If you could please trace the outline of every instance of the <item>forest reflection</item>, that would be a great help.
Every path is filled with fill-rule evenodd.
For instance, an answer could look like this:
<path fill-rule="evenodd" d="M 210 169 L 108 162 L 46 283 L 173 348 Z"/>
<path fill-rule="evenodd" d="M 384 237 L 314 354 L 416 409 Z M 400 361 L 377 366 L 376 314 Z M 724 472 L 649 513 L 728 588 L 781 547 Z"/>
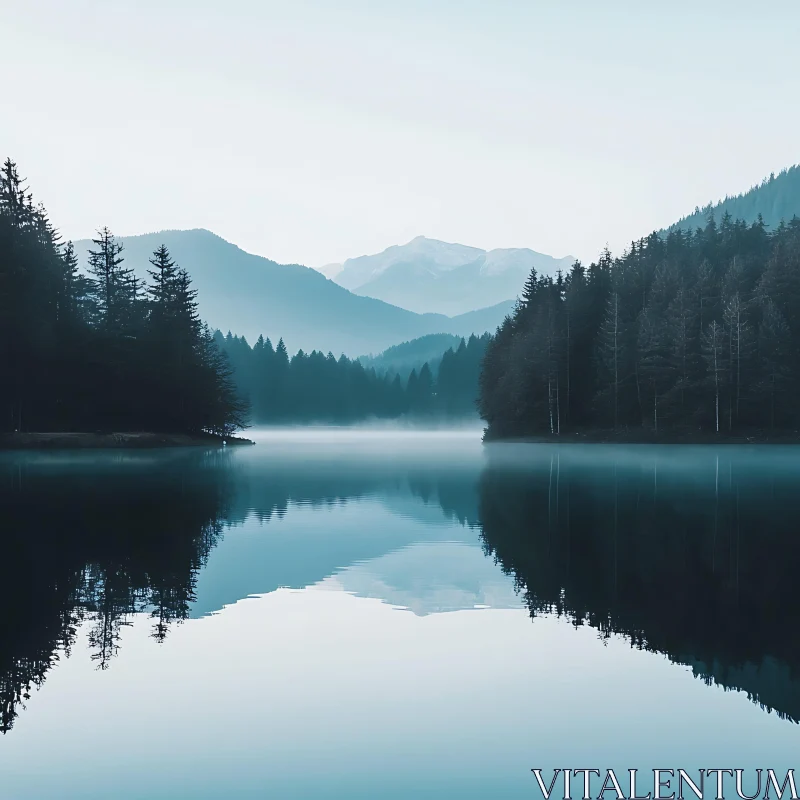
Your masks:
<path fill-rule="evenodd" d="M 588 448 L 539 448 L 510 457 L 513 445 L 496 466 L 485 469 L 480 482 L 480 521 L 487 553 L 513 578 L 531 614 L 554 613 L 578 625 L 591 625 L 604 637 L 620 633 L 635 647 L 663 653 L 672 661 L 690 666 L 697 677 L 710 684 L 745 692 L 751 700 L 795 722 L 800 721 L 800 645 L 793 633 L 800 610 L 796 586 L 800 552 L 797 521 L 800 517 L 800 454 L 793 448 L 755 449 L 727 447 L 721 449 L 672 447 Z"/>
<path fill-rule="evenodd" d="M 800 455 L 789 448 L 764 451 L 733 448 L 624 448 L 491 445 L 485 454 L 455 464 L 414 458 L 392 461 L 357 457 L 313 462 L 218 451 L 97 455 L 28 454 L 0 459 L 0 557 L 7 568 L 2 582 L 3 624 L 0 639 L 0 730 L 8 731 L 32 690 L 43 683 L 49 669 L 72 650 L 80 627 L 87 628 L 90 656 L 101 670 L 109 667 L 119 647 L 121 632 L 136 613 L 150 615 L 154 640 L 163 641 L 172 625 L 189 617 L 199 573 L 226 528 L 253 516 L 265 523 L 289 513 L 294 505 L 328 505 L 397 494 L 440 507 L 446 518 L 479 529 L 486 553 L 513 579 L 532 616 L 548 613 L 597 629 L 602 636 L 623 635 L 636 647 L 655 651 L 689 667 L 705 682 L 743 691 L 763 708 L 800 721 L 800 648 L 791 633 L 800 608 L 794 588 L 800 553 L 797 532 Z"/>
<path fill-rule="evenodd" d="M 6 566 L 0 588 L 4 622 L 0 639 L 0 731 L 9 731 L 21 706 L 60 657 L 69 656 L 81 623 L 88 623 L 91 658 L 104 670 L 118 650 L 121 631 L 133 613 L 147 611 L 153 619 L 152 638 L 163 642 L 171 623 L 187 616 L 198 572 L 222 531 L 226 499 L 230 495 L 223 453 L 148 456 L 130 455 L 99 456 L 26 454 L 0 461 L 0 520 L 2 561 Z"/>

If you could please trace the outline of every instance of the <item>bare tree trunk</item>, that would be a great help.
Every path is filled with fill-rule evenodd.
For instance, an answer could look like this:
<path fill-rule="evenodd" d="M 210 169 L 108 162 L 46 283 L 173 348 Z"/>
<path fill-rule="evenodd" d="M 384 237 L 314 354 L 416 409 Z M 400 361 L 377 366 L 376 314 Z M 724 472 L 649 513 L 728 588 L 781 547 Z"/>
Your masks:
<path fill-rule="evenodd" d="M 717 350 L 715 343 L 714 349 L 714 364 L 715 386 L 715 396 L 716 418 L 716 432 L 719 433 L 719 384 L 718 371 Z M 716 344 L 716 336 L 715 338 L 715 342 Z"/>
<path fill-rule="evenodd" d="M 614 328 L 613 332 L 614 350 L 614 429 L 618 429 L 618 388 L 619 384 L 618 361 L 618 316 L 619 300 L 616 294 L 614 296 Z"/>
<path fill-rule="evenodd" d="M 658 425 L 657 402 L 657 392 L 654 386 L 654 429 L 657 434 L 658 431 Z"/>
<path fill-rule="evenodd" d="M 683 418 L 683 414 L 685 405 L 685 388 L 687 380 L 686 353 L 686 340 L 687 336 L 686 327 L 686 320 L 684 311 L 682 307 L 681 320 L 681 347 L 682 369 L 681 394 L 681 415 Z"/>
<path fill-rule="evenodd" d="M 570 319 L 569 304 L 567 304 L 567 310 L 566 314 L 567 328 L 566 332 L 567 336 L 566 351 L 567 365 L 566 386 L 567 396 L 566 400 L 567 404 L 566 409 L 566 420 L 569 421 L 570 417 L 570 402 L 571 398 L 570 393 L 570 370 L 571 366 L 570 357 Z"/>
<path fill-rule="evenodd" d="M 771 376 L 771 430 L 774 430 L 775 420 L 775 373 L 773 368 Z"/>
<path fill-rule="evenodd" d="M 736 326 L 737 334 L 736 355 L 737 367 L 736 390 L 736 412 L 737 424 L 739 420 L 740 397 L 741 377 L 741 336 L 742 332 L 741 327 L 741 315 L 740 306 L 737 302 L 737 309 Z"/>
<path fill-rule="evenodd" d="M 548 386 L 548 406 L 550 429 L 551 436 L 555 433 L 553 410 L 553 378 L 552 355 L 552 329 L 548 332 L 547 341 L 547 364 Z"/>
<path fill-rule="evenodd" d="M 560 384 L 557 376 L 556 381 L 556 431 L 557 435 L 560 435 L 560 420 L 561 416 L 560 411 Z"/>
<path fill-rule="evenodd" d="M 635 375 L 637 394 L 637 401 L 639 406 L 640 416 L 641 423 L 644 428 L 645 425 L 645 417 L 642 403 L 641 394 L 641 389 L 639 375 L 639 371 L 638 360 L 635 366 Z"/>
<path fill-rule="evenodd" d="M 729 433 L 732 429 L 733 405 L 732 401 L 733 395 L 731 388 L 733 381 L 733 365 L 734 361 L 733 354 L 734 326 L 731 326 L 729 334 L 729 366 L 728 370 L 729 374 L 728 395 L 729 407 L 728 411 L 729 421 Z"/>

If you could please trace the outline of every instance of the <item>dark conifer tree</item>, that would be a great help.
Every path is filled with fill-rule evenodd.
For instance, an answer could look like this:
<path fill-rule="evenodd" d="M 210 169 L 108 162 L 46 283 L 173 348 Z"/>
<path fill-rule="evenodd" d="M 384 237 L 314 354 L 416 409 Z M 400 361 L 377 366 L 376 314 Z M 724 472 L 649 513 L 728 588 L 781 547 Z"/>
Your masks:
<path fill-rule="evenodd" d="M 89 251 L 89 273 L 93 276 L 96 307 L 101 326 L 108 332 L 119 333 L 124 320 L 127 305 L 132 302 L 131 282 L 132 274 L 122 266 L 124 259 L 122 255 L 123 245 L 117 241 L 108 228 L 104 227 L 98 231 L 97 238 L 92 240 L 95 249 Z"/>

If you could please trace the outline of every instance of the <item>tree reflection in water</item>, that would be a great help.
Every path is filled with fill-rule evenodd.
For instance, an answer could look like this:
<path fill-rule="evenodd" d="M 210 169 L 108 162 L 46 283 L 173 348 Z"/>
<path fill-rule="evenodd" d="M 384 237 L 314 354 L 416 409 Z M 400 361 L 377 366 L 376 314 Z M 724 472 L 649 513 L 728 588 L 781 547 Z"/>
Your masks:
<path fill-rule="evenodd" d="M 744 449 L 490 445 L 486 457 L 459 464 L 328 460 L 324 465 L 266 457 L 240 459 L 236 453 L 183 451 L 151 453 L 7 455 L 0 458 L 0 555 L 4 568 L 0 589 L 4 619 L 0 639 L 0 730 L 8 731 L 32 690 L 42 684 L 49 669 L 73 648 L 79 627 L 87 627 L 91 658 L 105 670 L 120 646 L 120 633 L 136 613 L 151 616 L 153 638 L 162 643 L 172 625 L 188 618 L 199 572 L 226 527 L 252 516 L 266 523 L 291 512 L 292 504 L 326 505 L 397 493 L 439 506 L 448 518 L 480 529 L 486 554 L 513 578 L 533 618 L 548 612 L 597 629 L 603 637 L 622 634 L 636 647 L 663 653 L 708 683 L 743 691 L 762 707 L 794 721 L 800 720 L 800 646 L 792 634 L 800 609 L 795 583 L 800 557 L 797 522 L 800 517 L 800 456 L 792 448 Z"/>

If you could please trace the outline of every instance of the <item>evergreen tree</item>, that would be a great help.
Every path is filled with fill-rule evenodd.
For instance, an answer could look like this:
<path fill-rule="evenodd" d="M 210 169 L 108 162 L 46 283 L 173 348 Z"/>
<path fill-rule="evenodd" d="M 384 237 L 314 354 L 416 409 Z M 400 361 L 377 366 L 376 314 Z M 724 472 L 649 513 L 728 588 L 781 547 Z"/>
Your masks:
<path fill-rule="evenodd" d="M 126 307 L 132 300 L 131 272 L 121 266 L 125 260 L 122 256 L 123 245 L 117 241 L 108 228 L 104 227 L 98 231 L 98 238 L 91 240 L 97 249 L 89 251 L 89 271 L 94 280 L 94 288 L 97 311 L 103 327 L 109 332 L 118 333 L 123 322 Z"/>
<path fill-rule="evenodd" d="M 750 352 L 750 331 L 745 312 L 740 301 L 738 291 L 729 298 L 723 313 L 724 328 L 728 339 L 728 352 L 727 357 L 729 373 L 727 383 L 730 388 L 728 412 L 728 429 L 732 430 L 734 420 L 739 420 L 742 395 L 742 389 L 743 367 L 746 373 Z"/>
<path fill-rule="evenodd" d="M 523 308 L 529 306 L 533 301 L 536 295 L 539 281 L 538 280 L 538 275 L 535 267 L 532 267 L 528 277 L 522 289 L 520 300 L 520 306 Z"/>
<path fill-rule="evenodd" d="M 149 261 L 153 268 L 147 271 L 151 281 L 148 291 L 152 306 L 151 321 L 158 322 L 167 321 L 177 313 L 177 298 L 178 268 L 172 259 L 166 246 L 162 244 L 153 254 Z"/>
<path fill-rule="evenodd" d="M 58 289 L 57 319 L 62 323 L 77 324 L 85 315 L 85 308 L 90 290 L 89 281 L 81 274 L 76 253 L 72 241 L 66 244 L 62 254 L 62 274 Z"/>

